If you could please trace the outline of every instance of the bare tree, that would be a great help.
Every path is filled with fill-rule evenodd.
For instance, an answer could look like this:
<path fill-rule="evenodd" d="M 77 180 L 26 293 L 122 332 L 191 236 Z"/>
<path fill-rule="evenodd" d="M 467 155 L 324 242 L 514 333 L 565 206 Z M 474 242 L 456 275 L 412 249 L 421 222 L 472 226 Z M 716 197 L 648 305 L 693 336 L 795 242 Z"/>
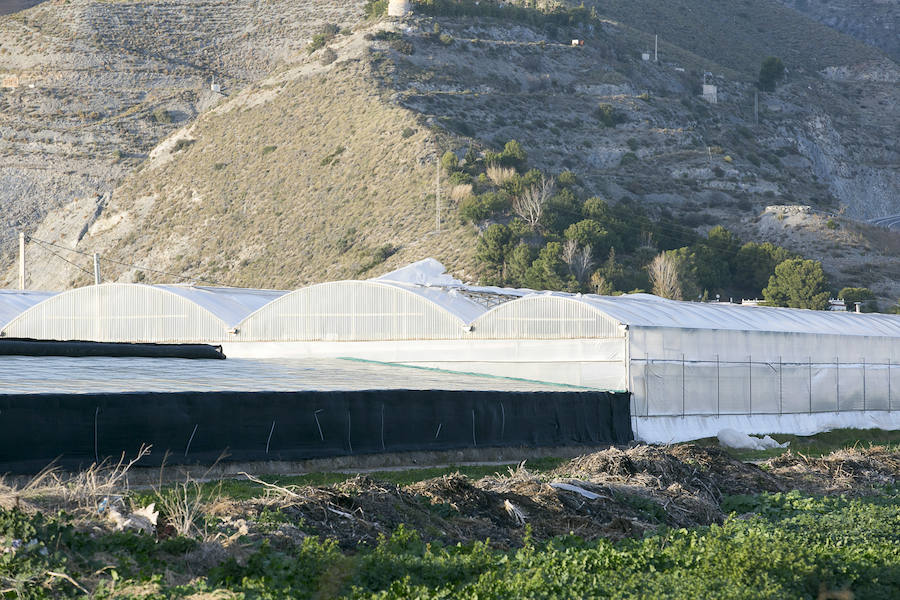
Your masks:
<path fill-rule="evenodd" d="M 583 284 L 593 264 L 592 251 L 590 243 L 579 249 L 577 241 L 571 239 L 566 241 L 563 247 L 562 257 L 568 265 L 570 273 L 581 283 Z"/>
<path fill-rule="evenodd" d="M 682 289 L 680 279 L 680 265 L 677 259 L 664 252 L 657 255 L 647 267 L 654 294 L 666 298 L 677 300 L 682 300 Z"/>
<path fill-rule="evenodd" d="M 555 182 L 553 178 L 547 178 L 542 175 L 540 183 L 533 185 L 526 189 L 519 195 L 513 199 L 512 206 L 513 212 L 520 217 L 534 230 L 542 216 L 545 205 L 554 192 L 555 188 Z"/>

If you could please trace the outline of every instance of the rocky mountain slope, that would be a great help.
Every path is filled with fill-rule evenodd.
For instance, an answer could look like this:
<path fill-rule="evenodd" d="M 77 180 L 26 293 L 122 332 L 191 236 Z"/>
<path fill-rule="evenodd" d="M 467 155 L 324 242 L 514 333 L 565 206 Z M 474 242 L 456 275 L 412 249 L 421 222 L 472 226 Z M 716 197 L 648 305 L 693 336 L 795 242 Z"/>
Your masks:
<path fill-rule="evenodd" d="M 107 126 L 101 117 L 91 131 L 105 152 L 114 131 L 142 149 L 132 157 L 67 159 L 74 180 L 93 164 L 108 169 L 105 182 L 122 181 L 98 203 L 85 183 L 74 202 L 39 200 L 41 210 L 52 210 L 32 235 L 63 248 L 32 245 L 31 285 L 40 288 L 85 283 L 89 258 L 63 249 L 102 253 L 106 277 L 127 280 L 172 280 L 158 270 L 202 281 L 282 288 L 338 277 L 368 276 L 403 262 L 435 255 L 465 280 L 479 276 L 473 257 L 478 230 L 461 222 L 444 183 L 440 233 L 435 232 L 435 159 L 446 151 L 481 154 L 515 138 L 527 150 L 529 164 L 550 173 L 573 170 L 583 193 L 641 205 L 660 223 L 687 224 L 701 231 L 722 223 L 749 239 L 770 239 L 821 260 L 839 285 L 873 285 L 886 299 L 900 295 L 893 237 L 853 221 L 900 212 L 898 65 L 879 52 L 770 1 L 727 4 L 705 0 L 669 2 L 609 0 L 563 22 L 533 10 L 484 13 L 487 2 L 457 4 L 453 15 L 420 3 L 405 21 L 362 22 L 360 6 L 334 1 L 336 13 L 316 16 L 359 23 L 307 53 L 303 48 L 317 27 L 296 13 L 259 32 L 284 31 L 264 52 L 237 45 L 233 53 L 202 53 L 204 35 L 197 34 L 190 65 L 178 65 L 176 81 L 193 81 L 195 93 L 172 123 L 148 125 L 155 106 L 146 104 Z M 772 54 L 785 58 L 787 80 L 773 93 L 756 93 L 755 81 L 761 59 Z M 106 37 L 109 47 L 143 48 L 156 42 L 123 29 Z M 81 2 L 86 11 L 148 10 L 159 3 L 94 4 Z M 213 70 L 232 94 L 226 98 L 209 97 L 206 78 Z M 30 137 L 9 149 L 10 160 L 43 147 Z M 718 87 L 716 104 L 699 98 L 703 82 Z M 659 62 L 641 59 L 660 32 Z M 809 205 L 811 209 L 766 209 L 771 205 Z M 40 93 L 20 86 L 10 97 Z M 75 263 L 75 267 L 46 252 L 50 249 Z M 32 107 L 34 124 L 47 119 Z M 31 16 L 2 27 L 31 23 Z M 60 147 L 51 139 L 44 152 Z M 235 0 L 220 5 L 245 6 Z"/>
<path fill-rule="evenodd" d="M 33 227 L 48 211 L 79 199 L 91 198 L 103 203 L 121 179 L 141 163 L 158 141 L 205 110 L 267 74 L 286 57 L 296 54 L 325 22 L 344 23 L 358 18 L 361 3 L 350 0 L 266 0 L 163 0 L 148 2 L 107 2 L 92 0 L 49 0 L 33 8 L 0 18 L 0 250 L 9 251 L 14 227 Z"/>
<path fill-rule="evenodd" d="M 894 60 L 900 60 L 900 8 L 900 4 L 894 0 L 778 0 L 785 5 L 806 15 L 819 22 L 851 36 L 870 46 L 878 48 Z"/>

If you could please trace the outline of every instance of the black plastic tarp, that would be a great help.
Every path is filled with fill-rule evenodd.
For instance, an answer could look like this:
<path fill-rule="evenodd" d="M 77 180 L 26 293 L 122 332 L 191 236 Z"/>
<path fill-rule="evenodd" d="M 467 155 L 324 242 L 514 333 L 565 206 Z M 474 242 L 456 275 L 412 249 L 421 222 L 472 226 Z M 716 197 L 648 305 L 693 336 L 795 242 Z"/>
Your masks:
<path fill-rule="evenodd" d="M 141 444 L 153 444 L 152 454 L 140 462 L 143 466 L 159 464 L 168 450 L 167 463 L 211 463 L 227 450 L 229 461 L 286 460 L 384 452 L 440 450 L 488 446 L 551 446 L 575 444 L 620 444 L 632 440 L 629 393 L 597 392 L 522 392 L 418 390 L 375 390 L 361 391 L 113 393 L 95 394 L 30 394 L 0 395 L 0 472 L 34 473 L 55 459 L 63 468 L 82 468 L 99 459 L 135 455 Z"/>
<path fill-rule="evenodd" d="M 226 359 L 221 346 L 202 344 L 169 344 L 102 342 L 74 340 L 64 341 L 31 339 L 27 338 L 0 338 L 0 356 L 53 356 L 76 357 L 136 357 L 202 359 Z"/>

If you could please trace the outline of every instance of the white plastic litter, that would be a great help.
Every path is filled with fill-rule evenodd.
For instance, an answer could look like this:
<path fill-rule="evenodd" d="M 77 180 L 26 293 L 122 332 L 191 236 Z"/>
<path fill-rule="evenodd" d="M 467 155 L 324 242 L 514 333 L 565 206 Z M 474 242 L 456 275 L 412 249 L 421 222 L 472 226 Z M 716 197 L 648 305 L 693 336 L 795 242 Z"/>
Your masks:
<path fill-rule="evenodd" d="M 717 436 L 720 444 L 727 447 L 737 449 L 762 450 L 777 448 L 784 448 L 788 447 L 790 442 L 780 444 L 768 435 L 761 438 L 756 437 L 728 428 L 720 430 Z"/>
<path fill-rule="evenodd" d="M 517 525 L 522 526 L 525 524 L 526 518 L 525 514 L 516 506 L 506 498 L 504 502 L 504 507 L 506 511 L 509 515 L 515 521 Z"/>
<path fill-rule="evenodd" d="M 152 503 L 147 506 L 137 510 L 130 514 L 122 514 L 116 504 L 111 504 L 108 508 L 108 514 L 110 519 L 115 525 L 116 531 L 134 530 L 151 534 L 155 532 L 158 518 L 159 512 L 155 510 L 155 503 Z"/>
<path fill-rule="evenodd" d="M 553 482 L 548 485 L 554 488 L 573 492 L 591 500 L 605 497 L 575 485 L 561 482 Z"/>

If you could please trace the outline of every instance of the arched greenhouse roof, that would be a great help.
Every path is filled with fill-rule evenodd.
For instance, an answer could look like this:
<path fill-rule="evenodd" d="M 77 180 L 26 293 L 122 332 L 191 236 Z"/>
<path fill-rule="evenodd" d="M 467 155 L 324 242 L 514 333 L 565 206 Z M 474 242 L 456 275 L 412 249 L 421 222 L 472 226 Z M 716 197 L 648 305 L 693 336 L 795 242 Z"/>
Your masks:
<path fill-rule="evenodd" d="M 688 302 L 670 300 L 647 294 L 634 294 L 613 297 L 589 295 L 581 296 L 582 301 L 589 303 L 614 319 L 629 326 L 682 328 L 691 329 L 721 329 L 764 332 L 782 332 L 866 336 L 900 337 L 900 316 L 884 314 L 812 310 L 716 303 Z"/>
<path fill-rule="evenodd" d="M 248 341 L 310 341 L 314 340 L 355 341 L 419 339 L 456 339 L 462 337 L 466 326 L 486 309 L 455 289 L 402 283 L 388 280 L 351 280 L 317 284 L 288 293 L 265 306 L 248 317 L 238 327 L 238 339 Z"/>
<path fill-rule="evenodd" d="M 57 294 L 59 292 L 30 291 L 20 290 L 0 290 L 0 328 L 7 324 L 29 308 Z"/>
<path fill-rule="evenodd" d="M 59 340 L 83 340 L 125 342 L 175 342 L 224 340 L 228 329 L 245 315 L 278 296 L 280 292 L 273 292 L 227 288 L 194 288 L 187 286 L 154 286 L 139 284 L 108 283 L 74 289 L 51 296 L 32 306 L 6 324 L 2 331 L 3 336 Z"/>
<path fill-rule="evenodd" d="M 174 293 L 204 308 L 219 318 L 230 327 L 234 327 L 249 315 L 258 310 L 270 302 L 288 293 L 287 291 L 240 288 L 172 285 L 155 285 L 153 287 Z"/>
<path fill-rule="evenodd" d="M 647 294 L 608 296 L 569 294 L 554 292 L 538 292 L 502 304 L 487 312 L 473 323 L 474 337 L 527 338 L 619 337 L 618 326 L 737 330 L 751 332 L 779 332 L 888 337 L 900 337 L 900 316 L 870 313 L 859 314 L 855 313 L 738 305 L 729 303 L 709 303 L 674 301 Z"/>

